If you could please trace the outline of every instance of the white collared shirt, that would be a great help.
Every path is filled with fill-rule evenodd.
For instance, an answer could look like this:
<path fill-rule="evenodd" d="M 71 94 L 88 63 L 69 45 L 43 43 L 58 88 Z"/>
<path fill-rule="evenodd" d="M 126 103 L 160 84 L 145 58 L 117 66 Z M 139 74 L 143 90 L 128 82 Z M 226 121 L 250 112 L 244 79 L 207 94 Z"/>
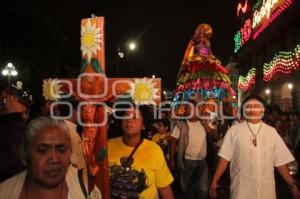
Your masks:
<path fill-rule="evenodd" d="M 263 122 L 261 128 L 256 138 L 257 145 L 254 147 L 253 140 L 253 136 L 248 127 L 246 121 L 231 127 L 228 131 L 224 139 L 223 143 L 219 152 L 219 156 L 230 162 L 231 188 L 231 198 L 236 199 L 242 198 L 245 199 L 276 199 L 274 172 L 274 167 L 281 166 L 293 161 L 294 159 L 292 155 L 277 132 L 274 128 L 264 123 Z M 260 123 L 256 124 L 249 124 L 254 134 L 256 134 L 259 128 Z"/>

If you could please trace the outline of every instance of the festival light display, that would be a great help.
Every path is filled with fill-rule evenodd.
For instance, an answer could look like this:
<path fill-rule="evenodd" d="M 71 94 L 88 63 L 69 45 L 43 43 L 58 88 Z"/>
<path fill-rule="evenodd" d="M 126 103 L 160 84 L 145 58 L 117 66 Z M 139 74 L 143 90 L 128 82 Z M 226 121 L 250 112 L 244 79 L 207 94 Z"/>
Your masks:
<path fill-rule="evenodd" d="M 240 16 L 240 12 L 244 13 L 245 14 L 247 12 L 248 8 L 248 0 L 246 0 L 243 6 L 242 3 L 239 3 L 237 9 L 237 16 Z"/>
<path fill-rule="evenodd" d="M 256 74 L 256 68 L 251 68 L 248 73 L 246 77 L 242 76 L 239 77 L 239 79 L 238 88 L 244 91 L 244 92 L 248 90 L 249 89 L 251 85 L 255 84 Z"/>
<path fill-rule="evenodd" d="M 242 43 L 241 34 L 239 30 L 234 37 L 235 44 L 235 48 L 234 52 L 236 53 L 240 48 L 242 45 Z"/>
<path fill-rule="evenodd" d="M 263 67 L 264 75 L 263 77 L 264 81 L 269 81 L 273 78 L 275 74 L 280 73 L 289 74 L 298 68 L 300 68 L 300 44 L 298 44 L 293 51 L 284 52 L 280 52 L 276 55 L 274 57 L 269 63 L 265 63 Z"/>
<path fill-rule="evenodd" d="M 242 40 L 242 45 L 244 45 L 251 37 L 251 31 L 252 33 L 251 26 L 251 21 L 249 18 L 245 23 L 241 30 Z"/>
<path fill-rule="evenodd" d="M 241 30 L 237 32 L 234 38 L 235 44 L 235 48 L 234 52 L 236 53 L 240 48 L 242 46 L 251 38 L 252 29 L 251 28 L 251 20 L 249 19 L 247 20 L 246 21 L 244 25 L 241 29 Z"/>
<path fill-rule="evenodd" d="M 263 21 L 264 19 L 268 19 L 274 10 L 281 5 L 285 1 L 283 0 L 264 0 L 261 6 L 258 10 L 255 10 L 253 14 L 252 27 L 253 29 L 260 25 Z"/>
<path fill-rule="evenodd" d="M 235 46 L 234 53 L 238 52 L 241 47 L 242 46 L 248 41 L 252 38 L 254 40 L 273 22 L 288 8 L 289 8 L 294 1 L 295 0 L 258 0 L 254 5 L 252 10 L 253 12 L 253 18 L 251 19 L 246 20 L 242 28 L 238 31 L 234 37 Z M 238 8 L 238 13 L 242 11 L 245 6 L 247 2 L 246 1 L 243 7 L 241 3 L 238 4 L 237 10 Z"/>
<path fill-rule="evenodd" d="M 290 7 L 290 6 L 293 2 L 293 0 L 286 0 L 282 5 L 275 10 L 271 16 L 267 18 L 255 32 L 253 35 L 253 39 L 255 40 L 260 34 L 262 32 L 275 20 L 279 17 L 279 15 L 283 13 L 286 9 Z M 253 29 L 254 23 L 254 22 L 253 22 L 252 27 Z M 267 16 L 269 15 L 267 11 Z"/>
<path fill-rule="evenodd" d="M 257 1 L 254 5 L 252 9 L 253 11 L 257 10 L 260 5 L 261 5 L 262 1 L 263 0 L 257 0 Z"/>
<path fill-rule="evenodd" d="M 222 100 L 231 96 L 237 95 L 231 86 L 231 81 L 228 75 L 228 71 L 221 63 L 213 54 L 211 50 L 211 45 L 210 41 L 212 34 L 212 27 L 208 24 L 200 24 L 197 28 L 185 51 L 183 60 L 178 75 L 174 99 L 173 97 L 174 102 L 185 101 L 189 100 L 197 96 L 204 100 L 208 100 L 208 98 L 213 98 L 218 101 L 222 101 Z"/>

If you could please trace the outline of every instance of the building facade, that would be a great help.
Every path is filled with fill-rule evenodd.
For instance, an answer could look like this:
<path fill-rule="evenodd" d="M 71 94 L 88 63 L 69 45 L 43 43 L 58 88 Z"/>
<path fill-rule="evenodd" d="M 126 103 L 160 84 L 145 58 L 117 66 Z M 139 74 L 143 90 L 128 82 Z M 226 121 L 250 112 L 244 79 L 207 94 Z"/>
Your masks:
<path fill-rule="evenodd" d="M 239 68 L 240 74 L 238 87 L 241 96 L 245 96 L 249 94 L 258 94 L 266 99 L 267 103 L 273 105 L 278 105 L 284 111 L 300 110 L 300 11 L 300 0 L 238 0 L 236 13 L 240 28 L 234 36 L 235 48 L 234 52 L 236 56 L 237 66 Z"/>

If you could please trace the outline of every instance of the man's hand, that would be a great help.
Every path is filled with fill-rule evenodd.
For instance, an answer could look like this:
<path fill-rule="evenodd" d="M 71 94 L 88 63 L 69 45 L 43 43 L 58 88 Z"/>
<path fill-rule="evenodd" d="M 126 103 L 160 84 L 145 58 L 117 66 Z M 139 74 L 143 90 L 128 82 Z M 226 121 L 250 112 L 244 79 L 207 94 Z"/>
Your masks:
<path fill-rule="evenodd" d="M 275 168 L 279 169 L 278 170 L 280 174 L 287 183 L 288 184 L 291 186 L 291 193 L 295 199 L 300 199 L 300 195 L 299 190 L 297 186 L 297 183 L 296 182 L 291 175 L 290 176 L 289 170 L 287 165 L 283 165 Z"/>
<path fill-rule="evenodd" d="M 213 178 L 212 182 L 210 186 L 210 194 L 211 198 L 215 198 L 217 197 L 217 193 L 218 183 L 217 183 L 228 166 L 230 162 L 225 159 L 221 157 L 220 157 L 218 165 L 214 175 Z"/>
<path fill-rule="evenodd" d="M 214 181 L 213 181 L 210 186 L 210 191 L 209 189 L 210 193 L 210 197 L 213 199 L 217 197 L 217 193 L 218 183 Z"/>

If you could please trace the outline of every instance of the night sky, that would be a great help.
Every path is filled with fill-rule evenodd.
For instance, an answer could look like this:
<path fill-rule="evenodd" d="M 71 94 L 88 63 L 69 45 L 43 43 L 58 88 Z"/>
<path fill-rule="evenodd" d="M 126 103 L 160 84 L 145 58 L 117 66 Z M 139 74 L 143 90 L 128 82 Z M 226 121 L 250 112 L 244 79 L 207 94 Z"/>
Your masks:
<path fill-rule="evenodd" d="M 179 1 L 179 3 L 168 3 L 165 1 L 149 1 L 134 3 L 129 3 L 132 1 L 108 1 L 106 2 L 98 0 L 73 1 L 61 0 L 42 0 L 38 1 L 28 1 L 21 3 L 13 1 L 2 1 L 0 11 L 10 12 L 11 7 L 20 7 L 23 9 L 30 9 L 43 15 L 55 25 L 57 31 L 63 36 L 64 40 L 62 46 L 63 50 L 62 59 L 58 64 L 69 66 L 65 68 L 63 73 L 68 73 L 68 70 L 79 71 L 80 59 L 80 19 L 89 17 L 92 13 L 98 16 L 105 16 L 106 24 L 106 72 L 109 77 L 115 77 L 116 73 L 117 53 L 118 46 L 124 51 L 125 56 L 120 63 L 120 70 L 119 75 L 123 77 L 151 77 L 153 73 L 158 77 L 162 77 L 163 88 L 171 89 L 175 87 L 177 73 L 186 47 L 198 24 L 203 23 L 207 23 L 211 24 L 213 28 L 212 47 L 213 53 L 226 65 L 234 47 L 233 37 L 237 29 L 237 20 L 235 16 L 235 6 L 236 2 L 233 0 L 219 1 L 208 0 L 188 1 Z M 1 64 L 14 59 L 19 65 L 24 65 L 21 58 L 19 60 L 20 53 L 13 54 L 12 52 L 22 52 L 27 51 L 22 43 L 22 31 L 18 32 L 18 39 L 21 44 L 13 46 L 14 50 L 7 44 L 0 52 Z M 129 53 L 125 47 L 126 43 L 131 40 L 137 41 L 137 50 Z M 5 15 L 0 20 L 2 22 L 6 20 Z M 2 38 L 2 43 L 5 43 L 7 39 Z M 50 53 L 56 49 L 54 48 L 47 53 Z M 16 29 L 9 28 L 11 32 Z"/>

